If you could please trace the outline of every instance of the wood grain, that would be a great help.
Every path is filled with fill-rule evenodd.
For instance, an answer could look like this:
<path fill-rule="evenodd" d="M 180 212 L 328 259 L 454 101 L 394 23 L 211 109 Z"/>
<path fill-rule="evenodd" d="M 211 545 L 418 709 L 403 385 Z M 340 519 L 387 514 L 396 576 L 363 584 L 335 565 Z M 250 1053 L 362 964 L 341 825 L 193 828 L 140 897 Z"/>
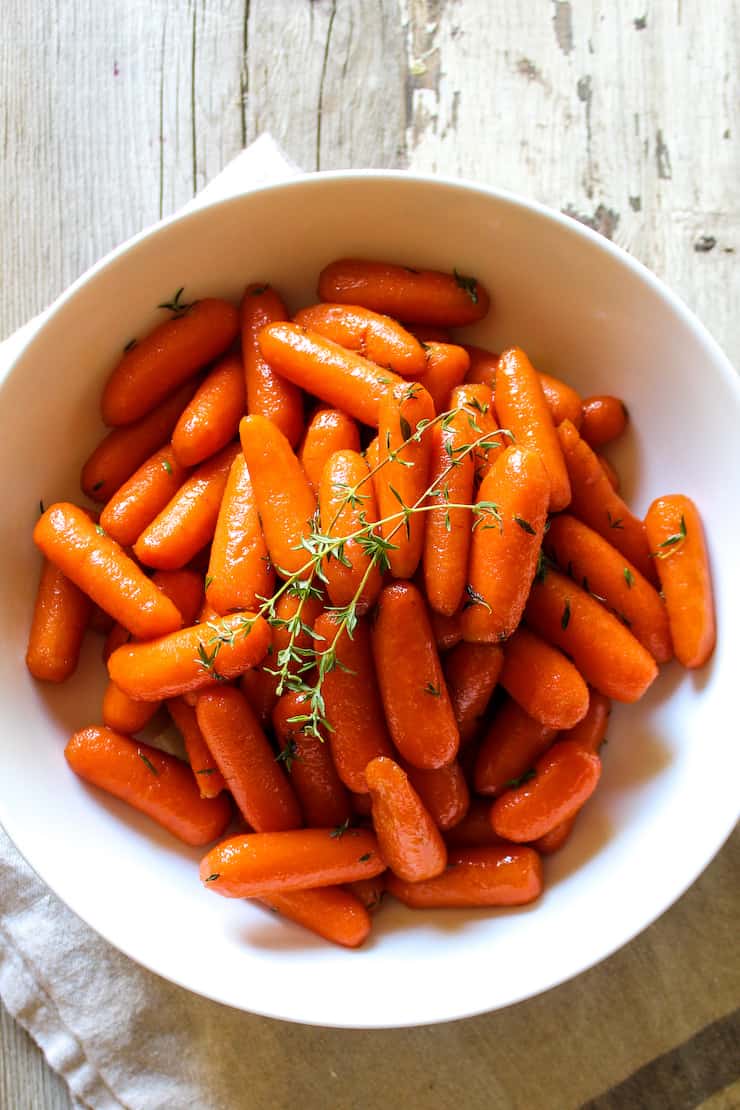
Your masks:
<path fill-rule="evenodd" d="M 0 336 L 8 333 L 45 305 L 100 256 L 135 232 L 183 204 L 245 144 L 269 129 L 295 161 L 309 169 L 376 166 L 461 175 L 510 189 L 566 211 L 608 235 L 659 274 L 695 309 L 734 361 L 740 362 L 740 336 L 734 323 L 739 294 L 740 211 L 738 207 L 740 108 L 738 66 L 739 0 L 623 0 L 618 4 L 600 0 L 376 0 L 117 0 L 92 4 L 85 0 L 4 0 L 0 52 L 0 231 L 3 289 L 0 305 Z M 0 1103 L 4 1108 L 69 1106 L 65 1089 L 17 1026 L 0 1013 Z M 675 929 L 680 904 L 655 929 Z"/>

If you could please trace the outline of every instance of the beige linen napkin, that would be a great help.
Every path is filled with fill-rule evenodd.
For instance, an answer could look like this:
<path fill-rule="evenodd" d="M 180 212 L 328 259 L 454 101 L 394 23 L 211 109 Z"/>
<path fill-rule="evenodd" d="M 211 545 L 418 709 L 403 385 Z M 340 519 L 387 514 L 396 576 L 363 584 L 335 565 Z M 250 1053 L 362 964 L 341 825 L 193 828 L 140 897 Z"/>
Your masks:
<path fill-rule="evenodd" d="M 570 1110 L 586 1104 L 593 1110 L 687 1110 L 698 1105 L 714 1110 L 740 1106 L 740 1024 L 736 1008 L 740 991 L 736 917 L 740 840 L 736 837 L 682 901 L 633 943 L 597 968 L 545 995 L 500 1012 L 444 1026 L 388 1031 L 344 1031 L 289 1025 L 224 1008 L 168 983 L 124 957 L 77 918 L 43 885 L 0 829 L 0 997 L 68 1083 L 75 1104 L 99 1110 L 295 1110 L 414 1110 Z M 267 135 L 236 157 L 192 204 L 202 204 L 298 173 Z M 12 361 L 43 316 L 0 345 L 0 368 Z M 542 941 L 557 946 L 556 936 Z"/>

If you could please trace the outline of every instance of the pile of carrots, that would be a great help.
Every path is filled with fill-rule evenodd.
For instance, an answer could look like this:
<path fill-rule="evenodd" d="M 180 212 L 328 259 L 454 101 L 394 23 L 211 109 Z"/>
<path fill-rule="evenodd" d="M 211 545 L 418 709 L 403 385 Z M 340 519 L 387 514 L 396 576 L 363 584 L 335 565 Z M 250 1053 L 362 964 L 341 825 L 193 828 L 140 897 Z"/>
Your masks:
<path fill-rule="evenodd" d="M 702 524 L 695 505 L 682 494 L 660 497 L 641 521 L 620 497 L 618 475 L 599 449 L 624 431 L 628 411 L 614 396 L 582 398 L 565 383 L 536 370 L 519 347 L 498 354 L 454 341 L 449 331 L 483 319 L 490 295 L 474 277 L 343 258 L 321 271 L 318 303 L 291 316 L 269 284 L 249 284 L 239 307 L 212 297 L 185 304 L 180 289 L 154 331 L 127 344 L 103 391 L 102 416 L 110 431 L 82 467 L 81 489 L 101 510 L 58 502 L 41 513 L 33 537 L 44 558 L 26 660 L 35 679 L 62 683 L 74 673 L 87 628 L 103 631 L 109 680 L 99 723 L 77 731 L 65 747 L 68 764 L 83 779 L 131 804 L 189 845 L 213 845 L 236 817 L 241 828 L 209 849 L 200 867 L 205 888 L 227 897 L 255 899 L 337 944 L 359 946 L 386 890 L 411 908 L 520 905 L 536 899 L 543 889 L 542 856 L 559 849 L 598 783 L 611 701 L 639 700 L 670 658 L 692 668 L 707 662 L 716 641 L 712 592 Z M 183 738 L 187 762 L 136 738 L 160 711 L 166 711 Z"/>

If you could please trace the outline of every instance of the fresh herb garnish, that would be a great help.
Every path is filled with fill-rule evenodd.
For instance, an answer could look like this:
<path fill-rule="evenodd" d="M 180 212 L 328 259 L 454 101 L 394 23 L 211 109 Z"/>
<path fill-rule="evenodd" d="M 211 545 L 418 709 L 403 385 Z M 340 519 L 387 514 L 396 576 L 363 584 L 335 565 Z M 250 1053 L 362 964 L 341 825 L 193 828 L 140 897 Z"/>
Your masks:
<path fill-rule="evenodd" d="M 102 488 L 106 481 L 102 479 L 97 482 L 91 487 L 93 492 L 96 492 Z"/>
<path fill-rule="evenodd" d="M 531 768 L 517 778 L 510 779 L 504 784 L 506 788 L 516 788 L 526 783 L 536 776 L 535 768 Z"/>
<path fill-rule="evenodd" d="M 432 682 L 427 682 L 424 688 L 424 692 L 430 695 L 430 696 L 439 697 L 441 696 L 441 691 L 439 686 L 435 686 Z"/>
<path fill-rule="evenodd" d="M 679 532 L 672 535 L 658 545 L 659 550 L 651 554 L 654 558 L 662 559 L 666 558 L 672 553 L 674 549 L 686 539 L 687 533 L 685 518 L 683 513 L 680 520 L 680 528 Z"/>
<path fill-rule="evenodd" d="M 136 338 L 133 338 L 127 342 L 123 349 L 124 353 L 128 353 L 131 350 L 136 346 L 138 342 Z"/>
<path fill-rule="evenodd" d="M 191 309 L 196 302 L 191 302 L 187 303 L 181 300 L 182 295 L 184 291 L 184 286 L 179 288 L 171 301 L 158 304 L 157 307 L 171 311 L 176 316 L 181 316 Z"/>
<path fill-rule="evenodd" d="M 333 839 L 341 839 L 345 833 L 349 830 L 350 820 L 348 817 L 344 822 L 332 829 L 329 835 Z"/>
<path fill-rule="evenodd" d="M 530 535 L 534 535 L 536 534 L 535 530 L 529 522 L 524 519 L 520 517 L 515 515 L 514 518 L 515 521 L 523 531 Z"/>
<path fill-rule="evenodd" d="M 212 882 L 217 880 L 221 877 L 219 873 L 213 873 L 207 877 L 204 881 L 207 882 Z"/>
<path fill-rule="evenodd" d="M 634 585 L 635 579 L 634 575 L 629 567 L 624 567 L 623 572 L 624 579 L 629 589 Z"/>
<path fill-rule="evenodd" d="M 468 583 L 465 587 L 465 591 L 470 600 L 466 601 L 463 606 L 463 610 L 464 610 L 478 604 L 483 605 L 489 613 L 492 611 L 490 606 L 480 593 L 475 590 L 472 585 Z"/>
<path fill-rule="evenodd" d="M 622 518 L 618 518 L 616 519 L 612 518 L 611 512 L 607 509 L 607 516 L 610 529 L 623 530 L 624 526 Z"/>
<path fill-rule="evenodd" d="M 473 304 L 478 304 L 477 280 L 473 277 L 466 276 L 459 273 L 457 269 L 453 269 L 453 274 L 456 284 L 468 294 Z"/>
<path fill-rule="evenodd" d="M 147 767 L 148 769 L 153 775 L 158 776 L 159 772 L 158 771 L 151 761 L 141 749 L 137 747 L 137 754 Z"/>
<path fill-rule="evenodd" d="M 171 464 L 168 459 L 164 459 L 162 463 L 165 472 L 171 475 L 173 474 L 173 469 Z"/>
<path fill-rule="evenodd" d="M 566 630 L 570 622 L 571 612 L 570 600 L 566 599 L 561 619 L 561 626 L 562 630 Z"/>
<path fill-rule="evenodd" d="M 369 861 L 373 853 L 372 852 L 368 852 L 358 857 L 358 862 L 364 862 Z"/>

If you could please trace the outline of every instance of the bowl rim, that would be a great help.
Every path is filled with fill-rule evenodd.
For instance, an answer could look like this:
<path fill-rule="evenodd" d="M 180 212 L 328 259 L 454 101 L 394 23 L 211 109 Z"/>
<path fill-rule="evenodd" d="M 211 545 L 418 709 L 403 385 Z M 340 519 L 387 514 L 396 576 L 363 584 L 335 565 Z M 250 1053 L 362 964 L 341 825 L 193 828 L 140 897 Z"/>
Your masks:
<path fill-rule="evenodd" d="M 566 232 L 593 244 L 647 285 L 681 320 L 710 352 L 714 365 L 740 406 L 740 376 L 715 338 L 681 297 L 642 263 L 617 244 L 563 212 L 515 192 L 459 177 L 396 170 L 357 169 L 308 172 L 290 178 L 246 188 L 222 198 L 199 201 L 197 195 L 184 211 L 177 212 L 132 235 L 89 267 L 26 327 L 34 329 L 4 367 L 0 368 L 0 388 L 25 358 L 33 358 L 36 341 L 59 312 L 109 266 L 140 243 L 155 237 L 173 225 L 206 220 L 210 211 L 239 207 L 252 195 L 319 189 L 326 183 L 346 183 L 374 181 L 448 189 L 502 202 L 559 225 Z M 420 1021 L 383 1019 L 366 1023 L 317 1021 L 304 1017 L 288 1016 L 278 1007 L 239 1006 L 220 997 L 217 991 L 195 989 L 182 977 L 162 972 L 139 953 L 130 951 L 128 945 L 112 938 L 107 930 L 92 925 L 57 889 L 54 881 L 45 875 L 43 861 L 37 863 L 28 858 L 12 830 L 14 821 L 3 816 L 2 798 L 0 794 L 0 823 L 32 871 L 73 913 L 104 940 L 139 965 L 181 987 L 217 1003 L 272 1019 L 327 1028 L 369 1029 L 414 1027 L 460 1020 L 508 1007 L 553 990 L 607 959 L 650 926 L 684 895 L 717 855 L 731 835 L 740 814 L 729 817 L 720 839 L 682 878 L 680 883 L 659 901 L 645 918 L 615 941 L 608 940 L 598 955 L 589 954 L 565 971 L 555 972 L 539 986 L 513 993 L 505 1002 L 484 1005 L 457 1006 L 454 1011 Z"/>

